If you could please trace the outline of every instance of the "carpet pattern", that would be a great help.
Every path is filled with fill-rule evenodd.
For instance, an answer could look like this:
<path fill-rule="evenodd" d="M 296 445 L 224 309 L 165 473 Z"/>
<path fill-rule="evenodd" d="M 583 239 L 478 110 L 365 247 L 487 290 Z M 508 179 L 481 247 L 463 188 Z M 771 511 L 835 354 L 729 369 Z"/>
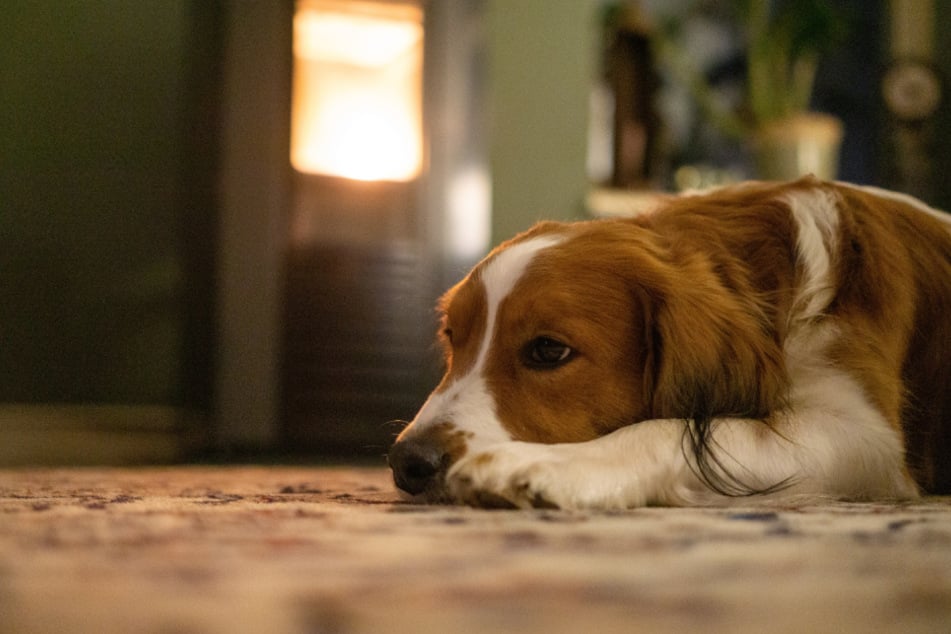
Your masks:
<path fill-rule="evenodd" d="M 517 632 L 946 632 L 951 631 L 951 498 L 927 498 L 911 504 L 825 504 L 688 509 L 643 509 L 612 513 L 544 511 L 486 511 L 457 507 L 424 507 L 403 502 L 393 490 L 386 470 L 345 468 L 190 467 L 184 468 L 31 470 L 0 471 L 0 633 L 90 632 L 200 633 Z"/>

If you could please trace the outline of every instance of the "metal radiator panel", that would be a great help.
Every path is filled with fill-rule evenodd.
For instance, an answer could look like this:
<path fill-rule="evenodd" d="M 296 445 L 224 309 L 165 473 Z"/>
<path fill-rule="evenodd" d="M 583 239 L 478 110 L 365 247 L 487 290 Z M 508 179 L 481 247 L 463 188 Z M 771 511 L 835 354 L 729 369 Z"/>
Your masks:
<path fill-rule="evenodd" d="M 411 418 L 436 382 L 441 368 L 433 342 L 436 325 L 434 277 L 424 259 L 408 248 L 391 247 L 384 251 L 329 245 L 313 244 L 296 248 L 289 254 L 286 293 L 284 364 L 284 398 L 285 408 L 283 440 L 288 449 L 341 456 L 384 454 L 400 427 L 387 421 Z"/>

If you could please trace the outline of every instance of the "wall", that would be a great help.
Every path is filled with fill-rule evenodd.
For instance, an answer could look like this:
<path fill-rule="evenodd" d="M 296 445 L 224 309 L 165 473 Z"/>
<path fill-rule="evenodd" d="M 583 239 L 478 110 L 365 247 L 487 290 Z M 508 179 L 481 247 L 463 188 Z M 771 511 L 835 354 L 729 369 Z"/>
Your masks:
<path fill-rule="evenodd" d="M 934 119 L 934 126 L 931 132 L 931 142 L 928 151 L 933 162 L 932 171 L 935 186 L 933 204 L 944 210 L 951 212 L 951 178 L 946 177 L 951 171 L 951 143 L 948 143 L 948 136 L 951 131 L 951 3 L 935 0 L 935 47 L 936 57 L 934 61 L 943 83 L 943 98 Z"/>
<path fill-rule="evenodd" d="M 206 406 L 210 340 L 204 325 L 211 310 L 209 244 L 213 215 L 213 131 L 199 106 L 213 113 L 214 103 L 199 104 L 206 94 L 204 87 L 195 91 L 213 57 L 204 54 L 215 47 L 213 31 L 197 32 L 203 10 L 185 0 L 52 2 L 9 0 L 0 7 L 0 186 L 0 405 L 19 402 L 17 420 L 31 420 L 23 404 L 154 406 L 199 410 Z M 38 420 L 47 425 L 62 409 L 46 409 Z M 126 418 L 109 409 L 107 419 L 121 426 Z M 4 432 L 14 424 L 2 416 L 14 409 L 0 409 Z"/>
<path fill-rule="evenodd" d="M 219 197 L 216 273 L 217 312 L 214 320 L 217 342 L 214 382 L 215 448 L 223 450 L 270 448 L 276 439 L 281 406 L 279 380 L 282 298 L 282 263 L 288 232 L 290 169 L 288 164 L 289 144 L 292 2 L 228 0 L 218 15 L 222 38 L 220 75 L 222 102 L 218 118 L 220 148 L 218 181 Z"/>
<path fill-rule="evenodd" d="M 566 219 L 580 216 L 588 184 L 585 169 L 586 158 L 589 90 L 597 69 L 597 2 L 593 0 L 490 0 L 487 4 L 489 119 L 490 158 L 492 175 L 492 242 L 497 243 L 529 227 L 538 219 Z"/>

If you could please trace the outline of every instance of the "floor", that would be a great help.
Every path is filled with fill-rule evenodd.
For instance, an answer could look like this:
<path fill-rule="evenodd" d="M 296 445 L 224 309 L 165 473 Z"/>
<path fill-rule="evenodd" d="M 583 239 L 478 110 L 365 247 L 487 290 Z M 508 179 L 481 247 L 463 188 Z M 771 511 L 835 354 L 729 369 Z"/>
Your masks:
<path fill-rule="evenodd" d="M 951 632 L 951 498 L 929 498 L 913 504 L 846 504 L 698 509 L 643 509 L 620 513 L 575 513 L 552 511 L 485 511 L 456 507 L 423 507 L 402 502 L 393 490 L 386 470 L 349 468 L 190 467 L 184 468 L 35 470 L 0 470 L 0 633 L 71 632 L 217 633 L 482 632 Z"/>

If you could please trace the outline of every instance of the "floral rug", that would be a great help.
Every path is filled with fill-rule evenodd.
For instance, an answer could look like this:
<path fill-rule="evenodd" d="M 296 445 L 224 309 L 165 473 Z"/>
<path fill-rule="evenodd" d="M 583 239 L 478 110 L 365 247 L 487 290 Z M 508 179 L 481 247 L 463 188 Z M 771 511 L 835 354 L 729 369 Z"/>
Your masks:
<path fill-rule="evenodd" d="M 951 498 L 928 498 L 912 504 L 847 504 L 689 509 L 648 508 L 618 513 L 539 511 L 486 511 L 457 507 L 426 507 L 405 503 L 395 494 L 385 469 L 253 467 L 186 467 L 180 468 L 33 470 L 0 471 L 0 633 L 93 632 L 195 633 L 502 632 L 951 632 Z"/>

